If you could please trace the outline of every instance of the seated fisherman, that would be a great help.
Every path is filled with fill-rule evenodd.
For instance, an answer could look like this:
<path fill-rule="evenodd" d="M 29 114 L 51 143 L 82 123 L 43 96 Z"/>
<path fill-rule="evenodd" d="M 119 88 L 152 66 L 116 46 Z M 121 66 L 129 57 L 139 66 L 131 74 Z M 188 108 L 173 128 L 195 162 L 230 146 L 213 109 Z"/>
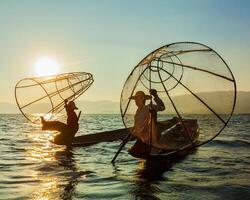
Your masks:
<path fill-rule="evenodd" d="M 55 136 L 54 141 L 57 144 L 62 144 L 69 145 L 71 144 L 73 139 L 79 128 L 78 119 L 78 118 L 74 110 L 76 110 L 78 109 L 73 101 L 67 102 L 69 101 L 65 100 L 65 107 L 67 114 L 67 124 L 63 123 L 59 121 L 45 121 L 43 117 L 41 117 L 42 126 L 42 130 L 51 130 L 60 132 L 59 134 Z"/>
<path fill-rule="evenodd" d="M 152 99 L 151 98 L 151 96 L 147 95 L 142 91 L 137 91 L 135 95 L 130 98 L 134 100 L 137 107 L 136 113 L 134 117 L 134 126 L 132 130 L 133 131 L 133 135 L 137 137 L 141 141 L 137 141 L 134 146 L 130 149 L 130 153 L 135 152 L 140 152 L 145 153 L 142 146 L 146 144 L 146 146 L 148 145 L 152 145 L 152 143 L 154 147 L 159 146 L 158 141 L 160 137 L 160 134 L 157 129 L 157 112 L 165 110 L 165 106 L 163 102 L 158 96 L 157 92 L 154 88 L 149 91 L 154 98 L 154 102 L 156 103 L 148 104 L 146 106 L 146 100 Z M 140 143 L 139 145 L 137 144 Z"/>

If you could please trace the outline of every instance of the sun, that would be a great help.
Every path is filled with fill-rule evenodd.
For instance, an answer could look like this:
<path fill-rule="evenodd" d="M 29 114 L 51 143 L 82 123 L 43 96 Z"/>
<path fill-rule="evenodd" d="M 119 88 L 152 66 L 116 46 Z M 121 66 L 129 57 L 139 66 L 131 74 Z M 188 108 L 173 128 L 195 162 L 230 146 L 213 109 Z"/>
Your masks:
<path fill-rule="evenodd" d="M 37 60 L 34 65 L 35 74 L 38 76 L 46 76 L 58 74 L 60 66 L 57 60 L 49 57 L 44 57 Z"/>

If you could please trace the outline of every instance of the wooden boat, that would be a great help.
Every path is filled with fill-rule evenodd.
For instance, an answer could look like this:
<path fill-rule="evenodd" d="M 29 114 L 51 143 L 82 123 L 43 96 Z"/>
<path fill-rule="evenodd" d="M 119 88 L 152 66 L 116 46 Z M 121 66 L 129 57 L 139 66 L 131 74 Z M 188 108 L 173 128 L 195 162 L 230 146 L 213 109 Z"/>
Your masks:
<path fill-rule="evenodd" d="M 190 138 L 186 135 L 185 136 L 185 131 L 177 118 L 173 118 L 165 121 L 158 122 L 158 128 L 162 135 L 160 140 L 163 145 L 162 149 L 151 147 L 143 143 L 137 139 L 133 147 L 129 149 L 129 152 L 133 157 L 145 159 L 154 159 L 169 158 L 174 157 L 174 158 L 183 156 L 188 154 L 193 148 L 193 144 L 197 143 L 199 135 L 198 128 L 197 120 L 193 119 L 185 119 L 184 122 L 188 130 L 189 134 L 190 134 Z M 107 131 L 91 134 L 78 136 L 73 139 L 72 146 L 88 146 L 102 142 L 111 142 L 117 140 L 121 140 L 125 138 L 131 132 L 126 128 L 122 128 L 124 129 L 119 129 L 115 130 Z M 149 148 L 151 151 L 149 154 Z M 192 143 L 190 142 L 191 137 Z M 166 148 L 169 147 L 169 149 Z"/>
<path fill-rule="evenodd" d="M 88 146 L 102 142 L 111 142 L 117 140 L 121 140 L 125 138 L 128 134 L 130 134 L 129 130 L 126 128 L 122 128 L 124 129 L 119 129 L 108 131 L 101 132 L 97 133 L 90 134 L 78 136 L 75 137 L 72 142 L 72 146 Z M 167 120 L 160 123 L 159 124 L 160 128 L 163 129 L 168 127 L 172 125 L 173 123 L 173 121 L 171 120 Z"/>
<path fill-rule="evenodd" d="M 156 147 L 147 145 L 143 143 L 137 139 L 135 143 L 129 150 L 130 155 L 134 157 L 148 160 L 151 159 L 163 159 L 161 158 L 168 159 L 182 157 L 190 153 L 194 148 L 198 142 L 199 134 L 198 124 L 196 119 L 184 119 L 183 121 L 185 126 L 187 130 L 186 131 L 180 122 L 179 122 L 178 118 L 173 118 L 173 119 L 158 123 L 158 130 L 162 133 L 159 142 L 160 145 Z"/>
<path fill-rule="evenodd" d="M 126 128 L 122 128 L 124 129 L 119 129 L 115 130 L 107 131 L 91 134 L 77 136 L 73 139 L 72 146 L 88 146 L 102 142 L 111 142 L 117 140 L 121 140 L 125 138 L 129 133 L 128 129 Z"/>

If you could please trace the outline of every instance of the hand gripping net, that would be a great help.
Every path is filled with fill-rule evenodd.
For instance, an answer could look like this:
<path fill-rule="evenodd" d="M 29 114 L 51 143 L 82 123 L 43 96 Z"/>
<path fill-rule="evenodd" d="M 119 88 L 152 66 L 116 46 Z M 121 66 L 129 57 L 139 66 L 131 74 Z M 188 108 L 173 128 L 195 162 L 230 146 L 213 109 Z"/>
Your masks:
<path fill-rule="evenodd" d="M 42 77 L 25 78 L 21 80 L 16 84 L 15 89 L 15 94 L 16 102 L 21 112 L 27 119 L 33 123 L 40 123 L 40 117 L 42 116 L 47 120 L 55 118 L 64 108 L 64 101 L 66 100 L 71 101 L 76 99 L 86 91 L 92 84 L 94 80 L 92 74 L 84 72 L 75 72 L 71 73 L 66 73 L 57 75 Z"/>
<path fill-rule="evenodd" d="M 171 153 L 192 146 L 198 146 L 210 141 L 220 134 L 220 133 L 228 123 L 234 110 L 236 99 L 236 85 L 234 77 L 231 71 L 226 63 L 219 54 L 209 47 L 202 44 L 191 42 L 181 42 L 167 45 L 157 49 L 148 55 L 134 67 L 127 79 L 122 90 L 120 103 L 122 119 L 126 127 L 134 127 L 135 123 L 134 117 L 137 109 L 134 100 L 128 99 L 138 91 L 142 91 L 149 96 L 149 89 L 156 89 L 159 96 L 165 104 L 165 110 L 157 112 L 157 123 L 153 123 L 151 118 L 151 123 L 148 127 L 149 131 L 144 131 L 148 136 L 141 136 L 149 139 L 145 140 L 131 129 L 131 133 L 141 141 L 153 147 L 167 150 Z M 153 135 L 156 130 L 161 138 L 156 143 Z M 146 100 L 146 105 L 150 105 L 155 104 L 154 100 Z M 196 140 L 194 137 L 199 137 L 198 143 Z M 192 128 L 197 129 L 198 135 Z M 159 123 L 166 121 L 165 125 Z"/>

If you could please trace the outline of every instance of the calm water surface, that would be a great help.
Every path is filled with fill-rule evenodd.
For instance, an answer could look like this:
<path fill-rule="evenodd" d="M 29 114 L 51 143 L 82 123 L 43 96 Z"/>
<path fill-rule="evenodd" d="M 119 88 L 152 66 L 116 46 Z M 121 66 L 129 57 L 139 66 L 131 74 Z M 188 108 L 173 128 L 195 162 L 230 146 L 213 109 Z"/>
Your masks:
<path fill-rule="evenodd" d="M 224 130 L 221 135 L 212 142 L 200 148 L 185 158 L 173 164 L 170 168 L 165 167 L 157 168 L 149 168 L 141 161 L 133 158 L 126 153 L 129 143 L 118 158 L 118 161 L 114 167 L 110 162 L 117 149 L 120 142 L 102 143 L 88 147 L 68 149 L 53 144 L 48 141 L 53 138 L 53 133 L 40 131 L 40 126 L 30 124 L 20 115 L 12 115 L 2 114 L 0 120 L 0 199 L 39 199 L 43 200 L 52 199 L 191 199 L 250 199 L 250 115 L 235 115 L 232 119 L 229 127 Z M 79 135 L 124 127 L 123 126 L 119 115 L 82 115 Z"/>

